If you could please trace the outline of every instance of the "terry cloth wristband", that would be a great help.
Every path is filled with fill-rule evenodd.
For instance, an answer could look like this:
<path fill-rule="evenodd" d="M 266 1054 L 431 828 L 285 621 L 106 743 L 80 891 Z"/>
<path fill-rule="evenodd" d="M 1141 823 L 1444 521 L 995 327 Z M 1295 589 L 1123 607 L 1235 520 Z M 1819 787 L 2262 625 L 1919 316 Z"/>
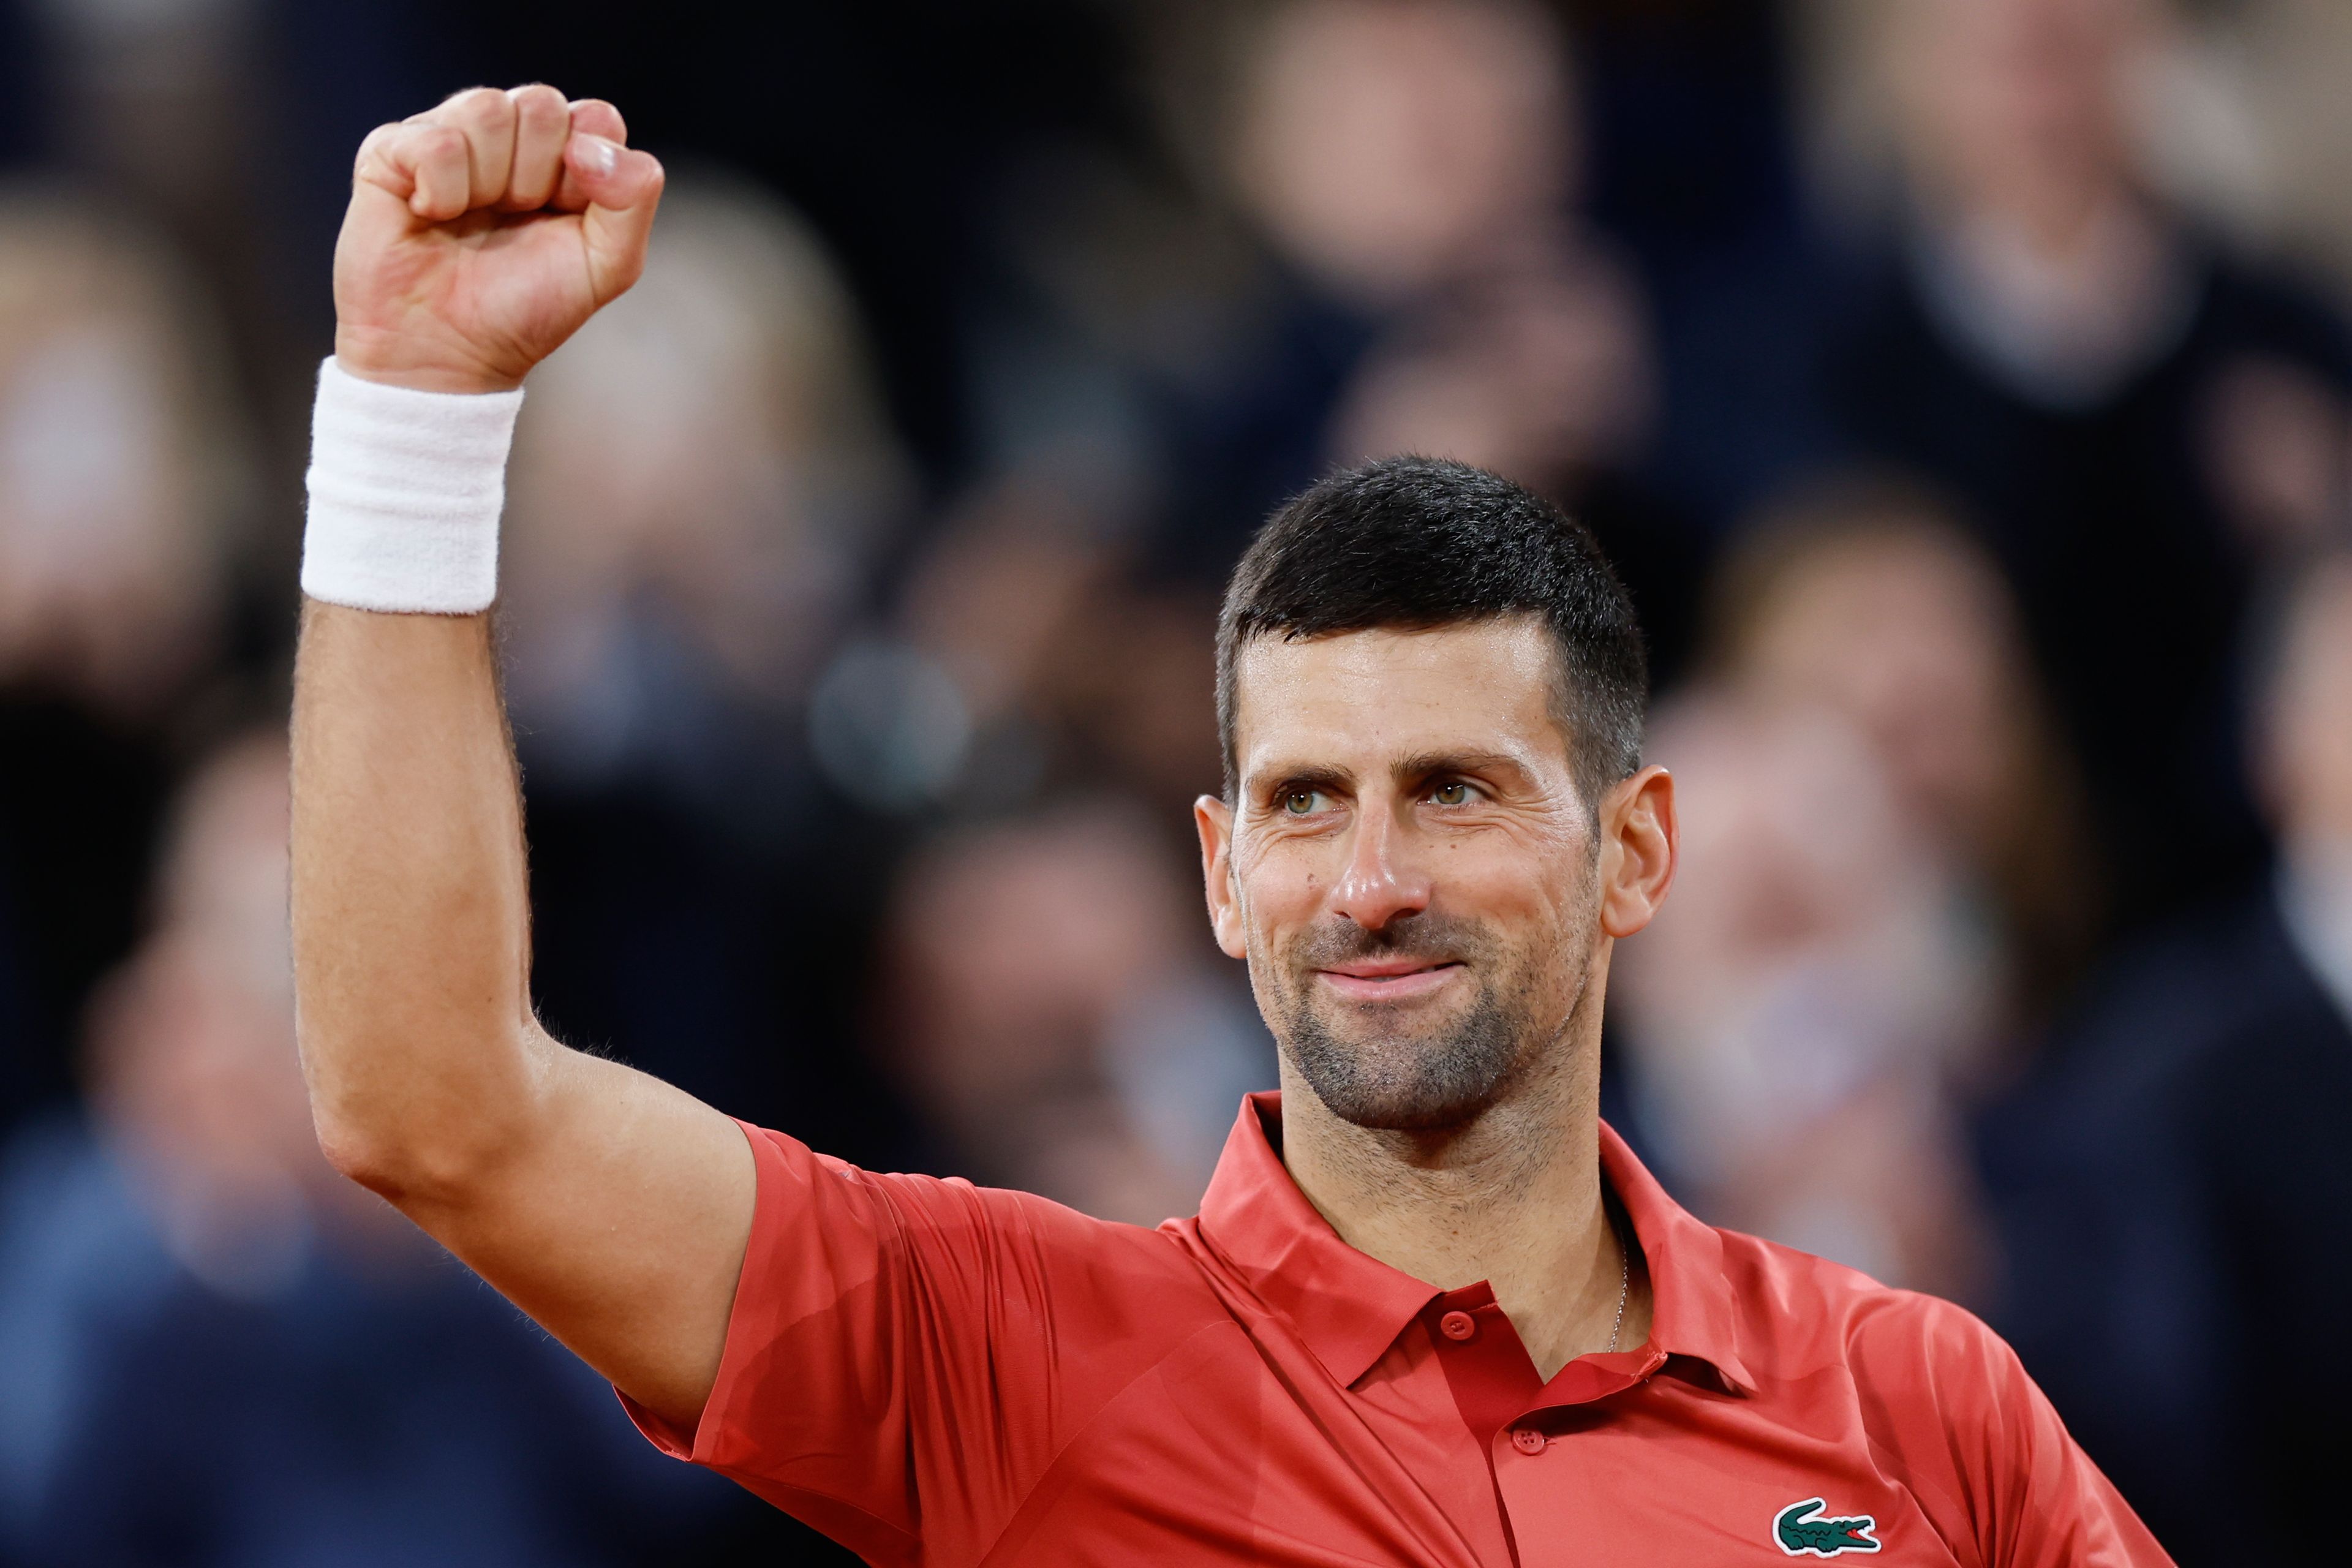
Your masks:
<path fill-rule="evenodd" d="M 321 365 L 314 412 L 301 589 L 313 598 L 373 611 L 464 615 L 487 609 L 497 595 L 498 521 L 504 500 L 504 468 L 523 392 L 474 395 L 424 392 L 371 382 L 346 374 L 331 356 Z"/>

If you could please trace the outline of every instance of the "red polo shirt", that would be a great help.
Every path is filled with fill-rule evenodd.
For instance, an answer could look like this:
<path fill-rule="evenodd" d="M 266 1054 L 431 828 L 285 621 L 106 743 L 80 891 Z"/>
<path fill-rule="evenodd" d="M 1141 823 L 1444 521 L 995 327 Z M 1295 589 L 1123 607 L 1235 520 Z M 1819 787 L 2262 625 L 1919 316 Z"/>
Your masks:
<path fill-rule="evenodd" d="M 1484 1284 L 1444 1293 L 1345 1245 L 1302 1195 L 1280 1162 L 1278 1096 L 1246 1102 L 1197 1216 L 1150 1230 L 1097 1221 L 1032 1195 L 848 1167 L 778 1133 L 747 1128 L 759 1171 L 756 1215 L 715 1389 L 691 1440 L 632 1410 L 665 1450 L 719 1470 L 877 1563 L 1577 1564 L 1737 1564 L 1870 1553 L 1888 1564 L 2163 1564 L 2168 1560 L 2066 1432 L 2005 1344 L 1965 1311 L 1801 1253 L 1704 1225 L 1680 1209 L 1605 1126 L 1600 1159 L 1649 1268 L 1655 1306 L 1647 1345 L 1577 1359 L 1544 1384 Z"/>

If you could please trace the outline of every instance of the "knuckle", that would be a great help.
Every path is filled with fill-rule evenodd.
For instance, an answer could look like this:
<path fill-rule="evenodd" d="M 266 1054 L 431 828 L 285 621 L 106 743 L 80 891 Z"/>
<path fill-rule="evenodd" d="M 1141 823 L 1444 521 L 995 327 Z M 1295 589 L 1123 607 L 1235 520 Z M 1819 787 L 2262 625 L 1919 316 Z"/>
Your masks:
<path fill-rule="evenodd" d="M 541 136 L 560 136 L 568 126 L 568 111 L 566 104 L 560 95 L 520 100 L 517 105 L 519 124 Z"/>
<path fill-rule="evenodd" d="M 365 165 L 373 160 L 381 158 L 386 147 L 401 132 L 402 126 L 396 123 L 379 125 L 368 133 L 360 143 L 353 159 L 354 168 Z"/>
<path fill-rule="evenodd" d="M 576 123 L 583 120 L 589 128 L 603 132 L 607 130 L 625 134 L 625 122 L 618 109 L 608 100 L 599 98 L 589 98 L 571 101 L 569 108 Z"/>
<path fill-rule="evenodd" d="M 510 122 L 516 111 L 514 102 L 504 91 L 488 88 L 469 89 L 451 100 L 446 107 L 465 124 L 478 129 L 494 129 Z"/>

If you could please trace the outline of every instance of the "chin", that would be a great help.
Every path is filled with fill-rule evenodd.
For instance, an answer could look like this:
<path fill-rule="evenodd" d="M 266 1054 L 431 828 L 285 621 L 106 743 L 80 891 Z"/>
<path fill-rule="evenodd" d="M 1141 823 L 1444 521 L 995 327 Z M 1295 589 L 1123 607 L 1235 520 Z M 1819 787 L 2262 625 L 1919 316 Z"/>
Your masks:
<path fill-rule="evenodd" d="M 1315 1090 L 1331 1114 L 1352 1125 L 1370 1131 L 1423 1134 L 1449 1132 L 1472 1125 L 1492 1106 L 1496 1096 L 1454 1099 L 1405 1093 L 1338 1096 L 1318 1088 Z"/>
<path fill-rule="evenodd" d="M 1500 1100 L 1516 1073 L 1520 1055 L 1517 1037 L 1501 1038 L 1473 1016 L 1454 1027 L 1418 1038 L 1350 1039 L 1314 1018 L 1287 1032 L 1282 1048 L 1295 1069 L 1328 1110 L 1341 1120 L 1369 1130 L 1412 1132 L 1442 1131 L 1471 1124 Z"/>

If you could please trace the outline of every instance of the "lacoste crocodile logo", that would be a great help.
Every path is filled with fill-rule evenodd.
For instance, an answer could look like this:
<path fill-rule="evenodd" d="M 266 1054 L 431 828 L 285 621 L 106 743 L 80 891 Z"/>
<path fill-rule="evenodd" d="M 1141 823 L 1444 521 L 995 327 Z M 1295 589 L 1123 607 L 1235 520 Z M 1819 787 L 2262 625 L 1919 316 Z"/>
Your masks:
<path fill-rule="evenodd" d="M 1780 1512 L 1774 1521 L 1774 1542 L 1790 1557 L 1810 1554 L 1826 1558 L 1848 1552 L 1877 1552 L 1883 1543 L 1870 1533 L 1876 1528 L 1874 1516 L 1824 1517 L 1825 1500 L 1814 1497 L 1794 1504 Z"/>

